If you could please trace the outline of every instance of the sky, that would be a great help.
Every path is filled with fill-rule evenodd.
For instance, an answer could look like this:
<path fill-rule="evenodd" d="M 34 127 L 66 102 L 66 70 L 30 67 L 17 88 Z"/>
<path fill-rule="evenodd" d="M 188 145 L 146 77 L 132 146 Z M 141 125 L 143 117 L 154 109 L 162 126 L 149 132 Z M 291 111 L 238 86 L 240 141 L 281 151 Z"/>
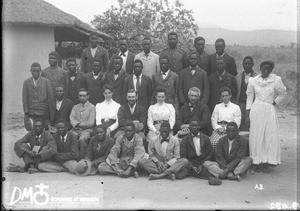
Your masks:
<path fill-rule="evenodd" d="M 297 0 L 181 0 L 181 1 L 186 9 L 192 9 L 194 13 L 194 16 L 197 22 L 201 22 L 203 26 L 219 27 L 234 30 L 244 30 L 249 31 L 253 30 L 268 29 L 290 30 L 297 31 Z M 117 0 L 45 0 L 60 9 L 75 16 L 81 20 L 89 24 L 95 15 L 101 14 L 107 10 L 113 5 L 118 6 Z M 174 0 L 168 0 L 171 2 Z"/>

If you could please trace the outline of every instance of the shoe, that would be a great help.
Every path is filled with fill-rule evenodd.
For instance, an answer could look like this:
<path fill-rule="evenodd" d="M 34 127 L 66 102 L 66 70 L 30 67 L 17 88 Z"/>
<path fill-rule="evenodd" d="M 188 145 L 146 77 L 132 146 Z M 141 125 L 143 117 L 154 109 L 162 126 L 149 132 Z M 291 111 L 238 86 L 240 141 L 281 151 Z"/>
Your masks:
<path fill-rule="evenodd" d="M 29 168 L 28 171 L 29 174 L 37 173 L 38 171 L 38 169 L 34 168 Z"/>
<path fill-rule="evenodd" d="M 175 174 L 171 174 L 171 179 L 173 182 L 176 178 L 175 179 Z"/>
<path fill-rule="evenodd" d="M 265 163 L 267 164 L 263 164 L 262 171 L 264 173 L 270 173 L 271 171 L 270 166 L 269 168 L 269 164 Z"/>
<path fill-rule="evenodd" d="M 135 171 L 134 173 L 134 177 L 137 178 L 138 178 L 138 172 Z"/>
<path fill-rule="evenodd" d="M 6 171 L 9 172 L 17 172 L 24 173 L 25 171 L 23 167 L 10 163 L 9 166 L 6 167 Z"/>
<path fill-rule="evenodd" d="M 210 184 L 208 185 L 221 185 L 222 184 L 222 180 L 218 178 L 214 177 L 209 177 L 208 183 Z"/>
<path fill-rule="evenodd" d="M 262 170 L 260 163 L 259 165 L 254 165 L 254 170 L 256 173 L 260 173 Z"/>

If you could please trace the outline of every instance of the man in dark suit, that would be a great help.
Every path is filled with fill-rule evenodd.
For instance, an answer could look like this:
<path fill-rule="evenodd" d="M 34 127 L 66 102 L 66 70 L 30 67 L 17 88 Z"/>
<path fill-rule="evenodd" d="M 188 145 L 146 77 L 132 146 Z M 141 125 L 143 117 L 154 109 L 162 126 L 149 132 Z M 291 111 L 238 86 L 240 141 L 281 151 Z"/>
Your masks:
<path fill-rule="evenodd" d="M 216 177 L 222 179 L 227 178 L 231 180 L 236 180 L 240 181 L 241 179 L 240 175 L 244 173 L 252 164 L 252 157 L 245 157 L 248 149 L 248 144 L 247 140 L 242 137 L 238 135 L 238 127 L 235 122 L 231 122 L 227 124 L 226 134 L 228 135 L 219 140 L 216 157 L 216 162 L 208 161 L 205 162 L 204 165 L 208 170 L 211 173 Z"/>
<path fill-rule="evenodd" d="M 152 77 L 153 92 L 154 94 L 154 90 L 158 87 L 164 88 L 166 91 L 166 97 L 165 102 L 168 103 L 172 104 L 177 112 L 179 111 L 178 94 L 178 88 L 179 76 L 174 72 L 170 71 L 169 67 L 170 61 L 171 60 L 167 57 L 160 57 L 159 59 L 160 67 L 160 71 L 154 74 Z M 153 101 L 153 105 L 157 102 L 154 102 L 155 96 L 152 97 Z"/>
<path fill-rule="evenodd" d="M 199 121 L 200 132 L 205 134 L 206 135 L 210 135 L 211 130 L 210 129 L 210 122 L 211 114 L 210 114 L 208 106 L 203 103 L 199 101 L 201 95 L 201 91 L 196 87 L 193 87 L 189 89 L 188 95 L 189 103 L 185 104 L 180 110 L 176 124 L 176 127 L 178 131 L 178 137 L 181 138 L 190 132 L 189 129 L 190 124 L 192 119 L 196 117 Z"/>
<path fill-rule="evenodd" d="M 56 132 L 56 128 L 54 127 L 59 119 L 63 119 L 66 120 L 67 124 L 66 126 L 69 131 L 71 128 L 70 121 L 69 117 L 71 112 L 74 105 L 72 101 L 64 97 L 64 90 L 62 85 L 58 85 L 55 89 L 55 98 L 48 101 L 48 106 L 46 118 L 45 123 L 46 127 L 51 133 L 55 133 Z"/>
<path fill-rule="evenodd" d="M 147 121 L 146 123 L 147 115 L 147 111 L 139 104 L 141 103 L 137 103 L 137 95 L 134 89 L 129 89 L 127 92 L 127 103 L 126 103 L 119 108 L 118 115 L 119 129 L 117 133 L 115 134 L 114 139 L 124 134 L 125 124 L 127 120 L 130 120 L 134 122 L 135 126 L 136 133 L 142 137 L 146 152 L 148 150 L 147 147 L 148 141 L 147 143 L 146 138 L 144 132 L 146 127 Z"/>
<path fill-rule="evenodd" d="M 39 171 L 46 172 L 57 172 L 68 171 L 73 174 L 75 173 L 75 169 L 77 164 L 76 158 L 77 159 L 79 155 L 77 136 L 72 133 L 67 131 L 68 123 L 63 119 L 61 119 L 57 121 L 57 131 L 53 136 L 57 146 L 57 154 L 55 154 L 51 160 L 52 161 L 44 162 L 40 163 L 38 166 Z"/>
<path fill-rule="evenodd" d="M 112 56 L 110 60 L 109 67 L 109 71 L 113 71 L 114 58 L 115 60 L 116 56 L 120 56 L 123 60 L 123 62 L 122 69 L 129 74 L 129 75 L 133 73 L 133 66 L 135 54 L 129 51 L 128 48 L 128 39 L 125 37 L 121 37 L 118 42 L 120 51 Z"/>
<path fill-rule="evenodd" d="M 138 103 L 147 110 L 149 108 L 152 95 L 152 83 L 150 78 L 142 73 L 143 65 L 142 60 L 138 59 L 134 61 L 134 74 L 131 75 L 125 78 L 124 85 L 124 91 L 126 94 L 129 89 L 134 89 L 136 92 L 138 96 Z M 122 102 L 125 102 L 126 98 L 126 96 L 124 96 L 124 101 Z"/>
<path fill-rule="evenodd" d="M 67 75 L 67 88 L 65 91 L 64 89 L 66 98 L 70 99 L 73 103 L 75 105 L 79 103 L 78 94 L 78 92 L 81 87 L 84 74 L 81 71 L 77 70 L 76 58 L 68 58 L 66 62 L 68 72 Z"/>
<path fill-rule="evenodd" d="M 197 66 L 198 64 L 198 53 L 196 52 L 192 52 L 189 56 L 189 62 L 190 66 L 182 71 L 180 76 L 179 83 L 179 101 L 181 106 L 188 103 L 188 92 L 191 87 L 195 87 L 199 88 L 201 92 L 201 96 L 200 101 L 207 105 L 210 93 L 210 91 L 208 81 L 208 79 L 205 71 Z"/>
<path fill-rule="evenodd" d="M 123 69 L 122 71 L 123 60 L 120 56 L 116 56 L 114 60 L 114 65 L 113 63 L 114 70 L 107 73 L 105 75 L 104 83 L 109 85 L 112 86 L 114 91 L 112 96 L 113 100 L 121 105 L 125 104 L 124 100 L 123 102 L 125 93 L 124 90 L 123 90 L 125 77 L 129 76 L 128 75 Z"/>
<path fill-rule="evenodd" d="M 210 75 L 208 71 L 209 65 L 209 59 L 210 55 L 205 51 L 204 52 L 205 46 L 205 39 L 202 37 L 196 37 L 194 41 L 194 46 L 196 50 L 198 53 L 198 67 L 199 67 L 204 70 L 207 74 L 207 76 Z"/>
<path fill-rule="evenodd" d="M 253 70 L 253 64 L 254 66 L 253 59 L 251 56 L 246 56 L 243 60 L 243 67 L 244 71 L 243 71 L 236 76 L 237 86 L 238 90 L 236 99 L 235 101 L 240 107 L 242 114 L 241 124 L 239 129 L 241 130 L 239 131 L 249 131 L 249 126 L 250 125 L 246 124 L 245 120 L 247 116 L 246 111 L 246 104 L 247 96 L 246 92 L 248 83 L 250 77 L 254 77 L 259 74 L 257 73 Z"/>
<path fill-rule="evenodd" d="M 109 58 L 108 51 L 102 47 L 98 45 L 98 42 L 99 36 L 97 33 L 93 32 L 90 35 L 90 45 L 88 48 L 84 49 L 82 53 L 81 66 L 81 72 L 84 73 L 88 73 L 92 71 L 93 64 L 96 59 L 99 60 L 101 60 L 102 68 L 103 72 L 106 72 L 108 68 L 109 62 Z"/>
<path fill-rule="evenodd" d="M 225 66 L 225 70 L 232 75 L 235 76 L 237 75 L 237 69 L 236 64 L 234 58 L 229 55 L 224 51 L 225 47 L 225 40 L 221 38 L 220 38 L 216 40 L 215 45 L 216 53 L 211 55 L 209 59 L 209 70 L 208 68 L 209 73 L 208 76 L 209 76 L 215 72 L 217 71 L 216 60 L 216 59 L 220 57 L 224 58 Z"/>
<path fill-rule="evenodd" d="M 178 41 L 178 36 L 176 32 L 170 32 L 168 35 L 168 43 L 169 47 L 163 50 L 160 55 L 162 57 L 166 57 L 170 58 L 170 70 L 174 72 L 178 75 L 180 75 L 182 70 L 188 67 L 188 57 L 186 51 L 182 49 L 177 47 Z"/>
<path fill-rule="evenodd" d="M 232 98 L 235 99 L 237 94 L 237 83 L 235 77 L 226 71 L 225 66 L 224 58 L 220 57 L 216 59 L 217 67 L 217 72 L 214 73 L 208 78 L 209 82 L 210 92 L 210 96 L 208 105 L 211 112 L 213 112 L 215 105 L 220 103 L 221 101 L 219 92 L 222 87 L 229 87 L 231 90 L 232 94 Z"/>
<path fill-rule="evenodd" d="M 102 70 L 102 65 L 101 60 L 94 60 L 93 66 L 92 68 L 92 72 L 85 74 L 83 78 L 81 87 L 82 87 L 88 90 L 89 94 L 89 102 L 95 105 L 104 101 L 104 98 L 102 90 L 104 83 L 104 74 Z"/>
<path fill-rule="evenodd" d="M 23 85 L 22 96 L 23 108 L 26 118 L 30 118 L 29 117 L 33 119 L 44 118 L 46 114 L 47 110 L 47 101 L 53 98 L 53 91 L 51 85 L 51 83 L 47 78 L 41 77 L 41 67 L 39 63 L 33 63 L 30 70 L 32 75 L 33 76 L 29 78 L 24 81 Z"/>
<path fill-rule="evenodd" d="M 180 144 L 180 158 L 184 158 L 188 160 L 188 164 L 185 172 L 180 176 L 184 177 L 191 175 L 198 178 L 207 179 L 213 175 L 209 173 L 207 169 L 202 166 L 204 162 L 212 159 L 213 155 L 213 151 L 212 147 L 210 143 L 209 137 L 201 133 L 200 134 L 200 129 L 199 120 L 193 119 L 190 124 L 190 133 L 183 138 Z"/>
<path fill-rule="evenodd" d="M 16 142 L 14 146 L 14 150 L 16 154 L 19 158 L 22 158 L 25 164 L 24 170 L 30 173 L 34 173 L 38 172 L 38 165 L 42 162 L 44 162 L 48 160 L 57 153 L 57 146 L 55 141 L 50 133 L 44 130 L 44 125 L 42 119 L 36 119 L 33 124 L 33 129 L 29 132 L 22 138 Z"/>

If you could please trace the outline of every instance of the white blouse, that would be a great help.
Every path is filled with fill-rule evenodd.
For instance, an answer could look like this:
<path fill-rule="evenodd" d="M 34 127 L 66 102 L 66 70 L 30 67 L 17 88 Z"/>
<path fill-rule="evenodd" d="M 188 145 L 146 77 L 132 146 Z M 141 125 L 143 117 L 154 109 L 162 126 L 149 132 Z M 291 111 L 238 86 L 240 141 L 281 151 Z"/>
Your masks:
<path fill-rule="evenodd" d="M 111 131 L 113 131 L 118 128 L 119 124 L 118 123 L 118 111 L 120 107 L 120 104 L 117 103 L 113 100 L 112 100 L 108 102 L 106 100 L 101 103 L 97 103 L 96 108 L 96 125 L 102 124 L 101 120 L 104 119 L 113 119 L 117 121 L 109 127 Z"/>
<path fill-rule="evenodd" d="M 213 129 L 215 130 L 222 127 L 223 126 L 218 125 L 218 122 L 224 121 L 229 122 L 235 122 L 238 126 L 239 128 L 241 121 L 241 111 L 239 106 L 231 102 L 229 102 L 226 107 L 224 103 L 221 103 L 216 105 L 212 114 L 211 121 Z"/>
<path fill-rule="evenodd" d="M 160 104 L 156 103 L 155 105 L 151 105 L 148 110 L 148 117 L 147 124 L 149 128 L 151 131 L 155 132 L 156 130 L 154 126 L 154 121 L 168 120 L 170 124 L 171 130 L 172 130 L 175 124 L 175 110 L 172 104 L 164 103 Z"/>

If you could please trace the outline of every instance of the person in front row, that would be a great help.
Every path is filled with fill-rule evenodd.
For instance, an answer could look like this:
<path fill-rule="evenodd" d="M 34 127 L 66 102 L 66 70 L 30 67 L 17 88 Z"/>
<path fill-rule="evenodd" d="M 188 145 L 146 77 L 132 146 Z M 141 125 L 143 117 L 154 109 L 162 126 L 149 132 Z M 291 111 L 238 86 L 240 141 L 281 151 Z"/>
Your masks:
<path fill-rule="evenodd" d="M 182 106 L 180 112 L 178 116 L 176 126 L 177 124 L 178 133 L 178 137 L 181 138 L 188 134 L 189 132 L 189 125 L 191 121 L 194 117 L 197 117 L 200 121 L 200 131 L 206 135 L 210 135 L 210 123 L 211 115 L 209 111 L 209 109 L 207 105 L 200 101 L 201 92 L 199 88 L 195 87 L 191 87 L 188 93 L 188 97 L 189 103 Z"/>
<path fill-rule="evenodd" d="M 105 163 L 110 151 L 114 144 L 114 140 L 106 135 L 106 128 L 101 124 L 94 128 L 94 134 L 95 134 L 91 139 L 86 152 L 84 159 L 80 160 L 77 165 L 76 170 L 82 176 L 88 175 L 88 174 L 92 175 L 97 173 L 97 170 L 99 173 L 99 168 L 101 163 Z M 90 165 L 92 166 L 89 170 L 88 166 Z"/>
<path fill-rule="evenodd" d="M 96 107 L 96 125 L 98 125 L 102 124 L 107 128 L 106 133 L 109 137 L 114 137 L 116 130 L 119 126 L 118 119 L 118 111 L 120 107 L 120 104 L 114 101 L 112 98 L 114 91 L 112 86 L 107 84 L 106 83 L 103 87 L 103 94 L 105 98 L 106 99 L 102 102 L 97 104 Z"/>
<path fill-rule="evenodd" d="M 125 124 L 127 120 L 132 120 L 135 125 L 135 127 L 136 133 L 142 137 L 146 152 L 147 150 L 147 143 L 146 138 L 144 132 L 145 131 L 147 114 L 146 110 L 142 107 L 140 103 L 137 102 L 137 95 L 134 89 L 129 89 L 127 92 L 127 103 L 121 106 L 119 109 L 118 113 L 119 129 L 114 138 L 115 139 L 121 135 L 125 134 L 124 133 Z"/>
<path fill-rule="evenodd" d="M 234 122 L 239 126 L 240 126 L 241 120 L 241 111 L 239 106 L 235 104 L 230 101 L 232 95 L 231 93 L 231 89 L 227 87 L 222 87 L 219 92 L 222 100 L 223 102 L 219 104 L 216 105 L 212 114 L 211 121 L 212 126 L 213 130 L 210 140 L 215 153 L 217 152 L 217 146 L 219 139 L 225 136 L 226 134 L 226 127 L 229 121 L 230 122 Z"/>
<path fill-rule="evenodd" d="M 136 171 L 137 166 L 139 160 L 145 156 L 145 150 L 143 144 L 142 137 L 135 133 L 135 124 L 131 121 L 127 121 L 125 124 L 125 133 L 117 138 L 115 145 L 113 146 L 109 155 L 105 163 L 101 163 L 98 168 L 100 175 L 111 174 L 116 174 L 123 178 L 126 178 L 131 176 L 138 177 L 138 173 Z"/>
<path fill-rule="evenodd" d="M 246 153 L 248 149 L 248 144 L 246 139 L 238 135 L 239 130 L 238 129 L 238 125 L 234 122 L 228 122 L 226 130 L 227 135 L 225 137 L 221 138 L 218 144 L 217 149 L 216 162 L 208 161 L 204 162 L 204 167 L 206 167 L 211 174 L 220 179 L 228 178 L 230 180 L 236 180 L 240 181 L 241 179 L 240 175 L 244 173 L 252 164 L 252 158 L 247 156 L 246 158 Z"/>
<path fill-rule="evenodd" d="M 155 136 L 159 134 L 160 125 L 164 120 L 169 122 L 172 131 L 175 124 L 175 109 L 173 105 L 168 103 L 165 103 L 166 95 L 166 90 L 163 88 L 158 87 L 156 90 L 156 99 L 157 103 L 153 105 L 150 106 L 148 110 L 148 118 L 147 123 L 149 130 L 148 134 L 147 135 L 148 140 L 150 140 Z"/>
<path fill-rule="evenodd" d="M 55 141 L 52 136 L 49 132 L 44 130 L 44 125 L 42 119 L 36 119 L 33 124 L 33 129 L 29 132 L 22 138 L 16 142 L 14 146 L 14 150 L 18 157 L 23 159 L 25 164 L 24 171 L 28 171 L 28 173 L 34 173 L 38 172 L 38 166 L 41 162 L 49 160 L 53 156 L 57 153 L 57 146 Z"/>
<path fill-rule="evenodd" d="M 67 121 L 65 119 L 61 119 L 57 121 L 57 126 L 56 124 L 57 131 L 53 136 L 57 146 L 57 154 L 54 155 L 50 161 L 40 163 L 38 166 L 39 171 L 46 172 L 58 172 L 67 171 L 73 174 L 75 173 L 75 169 L 77 164 L 76 158 L 77 159 L 79 155 L 78 147 L 77 136 L 72 133 L 67 131 L 68 125 Z"/>
<path fill-rule="evenodd" d="M 191 120 L 190 126 L 190 133 L 183 138 L 180 144 L 180 158 L 184 158 L 188 160 L 187 166 L 184 172 L 179 176 L 182 178 L 192 175 L 192 176 L 203 179 L 208 179 L 213 176 L 203 165 L 204 161 L 212 160 L 213 156 L 213 150 L 209 140 L 209 137 L 205 135 L 200 132 L 200 125 L 199 120 L 195 118 Z"/>
<path fill-rule="evenodd" d="M 156 136 L 150 140 L 148 152 L 149 154 L 149 158 L 143 158 L 139 160 L 139 166 L 145 170 L 150 173 L 149 180 L 159 179 L 167 177 L 172 180 L 175 180 L 175 178 L 181 178 L 177 176 L 185 169 L 188 162 L 186 159 L 180 159 L 180 147 L 178 139 L 170 134 L 170 126 L 169 122 L 164 121 L 161 125 L 160 130 L 160 135 Z"/>
<path fill-rule="evenodd" d="M 79 156 L 78 160 L 82 159 L 84 157 L 88 144 L 93 128 L 95 124 L 95 118 L 96 114 L 95 110 L 95 106 L 89 102 L 89 94 L 87 90 L 83 88 L 82 87 L 79 91 L 79 97 L 80 103 L 74 106 L 71 112 L 70 117 L 70 122 L 73 128 L 72 128 L 71 132 L 78 136 L 79 152 Z"/>

